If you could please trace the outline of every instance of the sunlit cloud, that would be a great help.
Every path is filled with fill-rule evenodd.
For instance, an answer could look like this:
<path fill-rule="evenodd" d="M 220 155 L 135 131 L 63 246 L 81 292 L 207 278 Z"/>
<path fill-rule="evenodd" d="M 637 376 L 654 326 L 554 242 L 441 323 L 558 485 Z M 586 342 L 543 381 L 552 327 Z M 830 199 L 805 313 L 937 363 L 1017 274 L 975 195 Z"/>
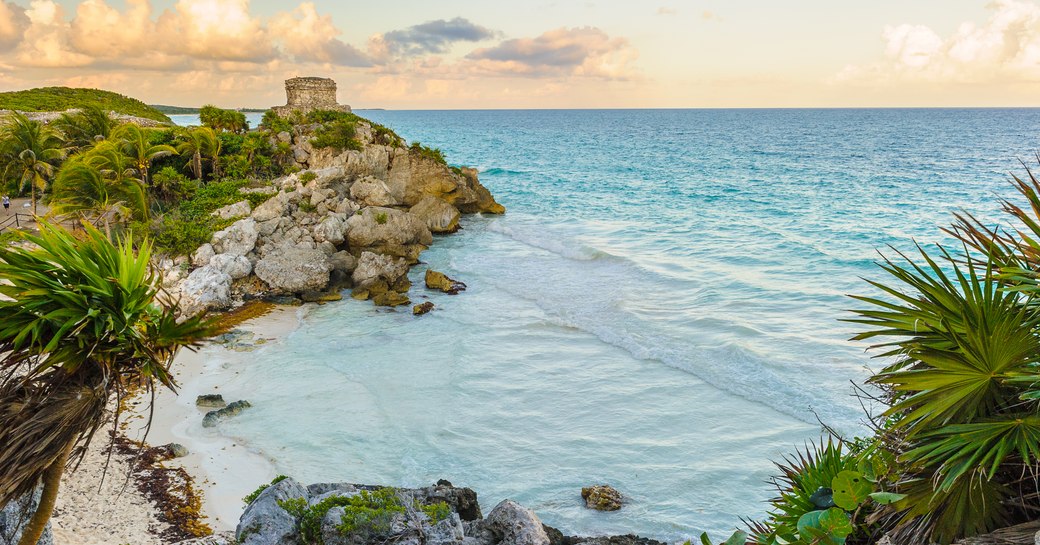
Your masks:
<path fill-rule="evenodd" d="M 1040 81 L 1040 5 L 1020 0 L 998 0 L 988 5 L 991 15 L 985 23 L 963 22 L 951 35 L 944 37 L 928 26 L 912 24 L 891 25 L 884 28 L 881 36 L 884 43 L 883 59 L 868 64 L 847 66 L 833 78 L 832 82 L 877 85 L 906 83 L 989 83 L 1000 81 L 1007 83 Z"/>
<path fill-rule="evenodd" d="M 498 45 L 473 51 L 466 58 L 477 63 L 484 71 L 515 75 L 540 76 L 544 75 L 567 76 L 584 76 L 611 79 L 627 79 L 634 75 L 632 64 L 638 56 L 637 51 L 624 38 L 612 38 L 600 29 L 592 27 L 562 28 L 546 32 L 536 37 L 505 40 Z"/>

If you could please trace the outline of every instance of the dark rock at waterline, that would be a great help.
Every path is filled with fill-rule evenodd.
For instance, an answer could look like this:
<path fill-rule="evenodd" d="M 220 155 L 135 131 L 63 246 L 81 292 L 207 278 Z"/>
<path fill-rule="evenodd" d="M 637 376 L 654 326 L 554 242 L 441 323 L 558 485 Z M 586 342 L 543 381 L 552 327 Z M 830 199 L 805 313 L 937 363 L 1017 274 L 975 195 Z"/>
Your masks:
<path fill-rule="evenodd" d="M 185 446 L 178 443 L 170 443 L 163 446 L 171 458 L 179 458 L 187 456 L 191 453 Z"/>
<path fill-rule="evenodd" d="M 418 316 L 424 315 L 428 313 L 434 309 L 434 303 L 427 301 L 413 307 L 413 315 Z"/>
<path fill-rule="evenodd" d="M 323 515 L 319 530 L 325 545 L 365 545 L 379 543 L 393 543 L 397 545 L 666 545 L 661 542 L 632 535 L 601 537 L 582 537 L 564 536 L 561 531 L 542 524 L 535 513 L 511 500 L 503 500 L 483 519 L 475 491 L 467 488 L 454 487 L 450 481 L 440 479 L 435 486 L 413 489 L 395 488 L 391 491 L 399 499 L 401 510 L 388 510 L 378 528 L 343 529 L 345 507 L 335 506 L 323 513 L 295 511 L 291 513 L 284 508 L 296 502 L 306 511 L 330 499 L 356 497 L 364 491 L 380 491 L 385 487 L 344 483 L 319 483 L 304 487 L 291 478 L 287 478 L 264 490 L 245 510 L 236 531 L 240 545 L 305 545 L 299 533 L 301 516 Z M 442 502 L 447 505 L 451 512 L 440 514 L 433 520 L 418 508 L 422 506 L 436 506 Z"/>
<path fill-rule="evenodd" d="M 581 497 L 585 500 L 587 508 L 602 511 L 614 511 L 618 510 L 622 507 L 623 499 L 621 493 L 609 485 L 598 485 L 583 488 L 581 492 Z"/>
<path fill-rule="evenodd" d="M 466 284 L 451 278 L 440 272 L 429 269 L 425 272 L 424 280 L 427 288 L 439 290 L 445 293 L 454 295 L 466 289 Z"/>
<path fill-rule="evenodd" d="M 239 414 L 244 410 L 252 406 L 248 401 L 240 400 L 229 404 L 224 408 L 206 413 L 203 419 L 203 427 L 214 427 L 219 421 Z"/>
<path fill-rule="evenodd" d="M 219 408 L 224 408 L 227 404 L 221 394 L 204 394 L 198 396 L 196 400 L 196 407 Z"/>

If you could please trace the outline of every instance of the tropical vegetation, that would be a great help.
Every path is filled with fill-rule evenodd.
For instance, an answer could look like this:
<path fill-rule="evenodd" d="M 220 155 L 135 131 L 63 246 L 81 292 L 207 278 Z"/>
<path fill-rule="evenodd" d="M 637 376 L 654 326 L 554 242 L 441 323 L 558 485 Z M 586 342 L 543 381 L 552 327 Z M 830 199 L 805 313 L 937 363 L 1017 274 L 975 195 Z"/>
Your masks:
<path fill-rule="evenodd" d="M 92 107 L 106 111 L 112 111 L 122 114 L 144 118 L 164 123 L 171 123 L 170 118 L 165 114 L 139 100 L 108 91 L 95 89 L 60 87 L 48 87 L 0 93 L 0 109 L 26 112 L 59 111 Z"/>
<path fill-rule="evenodd" d="M 118 425 L 121 405 L 117 402 L 136 388 L 148 393 L 160 386 L 175 390 L 176 385 L 169 368 L 179 348 L 196 346 L 213 333 L 210 323 L 193 317 L 178 322 L 176 302 L 159 300 L 160 280 L 150 265 L 151 245 L 145 242 L 135 246 L 128 236 L 113 242 L 104 233 L 88 227 L 81 238 L 62 228 L 42 223 L 39 234 L 25 236 L 36 247 L 0 246 L 0 318 L 0 445 L 0 506 L 44 483 L 39 506 L 24 528 L 20 545 L 36 544 L 54 508 L 62 473 L 67 465 L 82 456 L 98 431 L 109 419 L 109 407 L 114 407 L 113 426 Z"/>

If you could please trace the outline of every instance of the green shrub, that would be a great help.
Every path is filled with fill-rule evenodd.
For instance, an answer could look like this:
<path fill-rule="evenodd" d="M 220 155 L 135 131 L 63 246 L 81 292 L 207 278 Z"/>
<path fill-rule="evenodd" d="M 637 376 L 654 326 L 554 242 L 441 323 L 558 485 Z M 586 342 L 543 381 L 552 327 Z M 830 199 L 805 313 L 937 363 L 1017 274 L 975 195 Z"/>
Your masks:
<path fill-rule="evenodd" d="M 332 148 L 339 152 L 347 150 L 355 150 L 359 151 L 364 148 L 361 143 L 356 137 L 356 122 L 348 119 L 338 119 L 322 125 L 317 128 L 314 133 L 314 137 L 311 141 L 312 145 L 317 148 Z"/>
<path fill-rule="evenodd" d="M 381 212 L 376 214 L 375 219 L 376 223 L 381 225 L 386 223 L 388 221 L 388 217 L 387 213 L 383 212 Z"/>
<path fill-rule="evenodd" d="M 307 183 L 317 178 L 317 174 L 311 171 L 307 171 L 300 174 L 299 179 L 302 183 Z"/>
<path fill-rule="evenodd" d="M 247 505 L 251 503 L 265 490 L 269 487 L 278 483 L 287 478 L 287 476 L 283 475 L 278 475 L 268 484 L 264 484 L 260 485 L 257 489 L 243 498 L 243 502 Z"/>
<path fill-rule="evenodd" d="M 266 131 L 276 134 L 282 132 L 292 132 L 293 126 L 290 121 L 280 116 L 273 110 L 268 110 L 264 112 L 259 128 Z"/>
<path fill-rule="evenodd" d="M 423 145 L 419 142 L 413 142 L 409 148 L 410 152 L 421 157 L 432 160 L 443 165 L 447 165 L 447 162 L 442 152 L 439 148 L 433 148 Z"/>
<path fill-rule="evenodd" d="M 136 224 L 134 233 L 142 231 L 149 233 L 157 250 L 173 255 L 187 255 L 211 239 L 213 233 L 229 226 L 235 220 L 224 220 L 211 215 L 215 210 L 242 200 L 247 200 L 254 208 L 269 199 L 272 195 L 259 193 L 240 194 L 239 189 L 250 184 L 245 180 L 224 180 L 200 186 L 191 199 L 183 200 L 176 209 L 147 224 Z"/>

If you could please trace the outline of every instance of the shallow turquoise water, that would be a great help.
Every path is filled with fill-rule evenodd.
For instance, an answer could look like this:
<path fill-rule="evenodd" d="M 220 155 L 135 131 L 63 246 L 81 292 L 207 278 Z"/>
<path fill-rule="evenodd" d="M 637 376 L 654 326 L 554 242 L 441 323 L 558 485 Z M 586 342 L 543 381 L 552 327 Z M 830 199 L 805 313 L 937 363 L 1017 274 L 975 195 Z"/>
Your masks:
<path fill-rule="evenodd" d="M 332 480 L 417 485 L 443 478 L 478 489 L 485 511 L 507 496 L 535 509 L 544 520 L 570 533 L 634 532 L 663 539 L 681 539 L 705 529 L 720 535 L 744 517 L 762 516 L 771 460 L 820 435 L 817 419 L 854 434 L 862 417 L 849 382 L 863 379 L 872 363 L 862 346 L 845 341 L 855 329 L 838 321 L 854 303 L 844 295 L 869 291 L 859 276 L 878 278 L 875 249 L 937 240 L 951 212 L 961 207 L 995 218 L 995 193 L 1010 196 L 1005 174 L 1033 153 L 1039 110 L 655 110 L 651 111 L 585 111 L 359 112 L 411 138 L 443 149 L 452 163 L 477 166 L 483 182 L 510 211 L 503 217 L 469 217 L 460 234 L 438 239 L 422 260 L 471 286 L 460 296 L 427 293 L 421 286 L 422 265 L 413 271 L 413 300 L 432 299 L 438 310 L 421 319 L 350 300 L 317 308 L 286 342 L 261 349 L 250 365 L 229 371 L 224 395 L 247 397 L 256 406 L 221 430 L 271 457 L 280 470 L 306 481 Z M 611 483 L 632 499 L 618 514 L 584 511 L 577 495 L 581 485 Z"/>

